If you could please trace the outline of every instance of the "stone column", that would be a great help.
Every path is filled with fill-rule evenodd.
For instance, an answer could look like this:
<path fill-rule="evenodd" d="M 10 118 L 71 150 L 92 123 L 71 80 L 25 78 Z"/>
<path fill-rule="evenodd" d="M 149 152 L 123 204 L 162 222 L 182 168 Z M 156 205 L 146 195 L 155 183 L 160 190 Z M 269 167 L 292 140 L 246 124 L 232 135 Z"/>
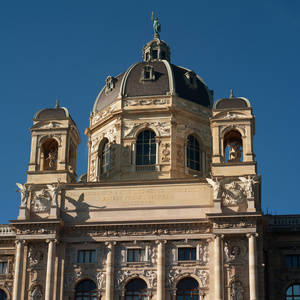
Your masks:
<path fill-rule="evenodd" d="M 17 248 L 15 266 L 14 284 L 13 289 L 13 300 L 20 300 L 21 298 L 22 278 L 22 271 L 24 252 L 24 245 L 25 241 L 23 240 L 17 240 L 16 242 Z"/>
<path fill-rule="evenodd" d="M 106 261 L 107 266 L 106 271 L 106 300 L 110 300 L 114 299 L 114 245 L 117 243 L 113 242 L 107 242 L 105 243 L 108 249 L 107 258 L 107 263 Z"/>
<path fill-rule="evenodd" d="M 217 300 L 222 300 L 223 294 L 223 265 L 222 252 L 223 254 L 222 245 L 222 241 L 223 235 L 215 235 L 214 238 L 215 238 L 214 245 L 214 269 L 215 285 L 214 290 L 215 288 L 215 295 L 214 299 Z"/>
<path fill-rule="evenodd" d="M 157 265 L 157 295 L 156 299 L 159 300 L 165 300 L 165 245 L 166 241 L 156 241 L 156 242 L 158 245 Z"/>
<path fill-rule="evenodd" d="M 50 239 L 45 241 L 48 243 L 48 247 L 47 266 L 46 277 L 45 296 L 45 300 L 51 300 L 55 298 L 55 295 L 52 295 L 52 294 L 54 287 L 53 283 L 54 281 L 54 267 L 55 253 L 57 240 L 55 239 Z"/>
<path fill-rule="evenodd" d="M 249 233 L 245 236 L 247 236 L 249 240 L 249 284 L 250 296 L 250 300 L 257 300 L 258 298 L 258 285 L 257 278 L 258 280 L 257 273 L 257 256 L 256 241 L 256 237 L 259 235 L 256 233 Z"/>

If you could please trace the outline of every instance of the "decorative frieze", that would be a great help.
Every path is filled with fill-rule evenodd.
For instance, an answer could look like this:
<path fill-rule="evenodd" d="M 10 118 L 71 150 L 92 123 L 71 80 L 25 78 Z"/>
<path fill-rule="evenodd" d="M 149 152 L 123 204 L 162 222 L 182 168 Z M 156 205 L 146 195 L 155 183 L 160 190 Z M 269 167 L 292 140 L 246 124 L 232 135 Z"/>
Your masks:
<path fill-rule="evenodd" d="M 93 125 L 98 122 L 105 118 L 107 118 L 107 117 L 112 115 L 112 114 L 116 109 L 115 105 L 113 105 L 103 110 L 94 116 L 92 118 L 92 123 L 91 121 L 92 125 Z"/>
<path fill-rule="evenodd" d="M 151 122 L 147 123 L 133 123 L 129 124 L 125 123 L 123 126 L 123 137 L 135 137 L 135 134 L 138 129 L 138 128 L 142 127 L 145 128 L 149 128 L 153 127 L 154 128 L 158 131 L 160 136 L 169 136 L 170 134 L 170 126 L 171 128 L 170 122 Z"/>
<path fill-rule="evenodd" d="M 139 99 L 135 100 L 126 100 L 124 101 L 124 105 L 125 107 L 136 106 L 141 106 L 158 105 L 165 105 L 170 104 L 170 100 L 168 99 L 142 99 L 138 100 Z"/>

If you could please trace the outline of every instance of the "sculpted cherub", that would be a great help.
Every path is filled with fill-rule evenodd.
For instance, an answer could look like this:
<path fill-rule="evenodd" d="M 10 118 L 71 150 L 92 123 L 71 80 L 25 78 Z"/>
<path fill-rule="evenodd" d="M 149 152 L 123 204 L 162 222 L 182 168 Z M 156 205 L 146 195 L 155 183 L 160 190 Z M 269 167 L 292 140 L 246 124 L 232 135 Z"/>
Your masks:
<path fill-rule="evenodd" d="M 221 191 L 222 185 L 224 185 L 228 180 L 229 179 L 224 179 L 219 182 L 216 176 L 216 181 L 211 180 L 213 179 L 207 178 L 206 177 L 207 182 L 212 185 L 214 192 L 214 199 L 220 199 L 221 197 Z"/>
<path fill-rule="evenodd" d="M 246 194 L 247 198 L 249 198 L 253 197 L 253 190 L 254 184 L 259 183 L 260 175 L 253 176 L 252 179 L 250 175 L 248 175 L 248 178 L 243 177 L 239 177 L 239 178 L 244 184 L 244 190 Z"/>
<path fill-rule="evenodd" d="M 21 193 L 21 206 L 19 207 L 26 207 L 29 195 L 29 192 L 33 190 L 34 186 L 35 185 L 30 185 L 26 186 L 26 184 L 24 184 L 16 183 L 16 184 L 20 190 L 15 189 L 17 190 L 16 191 Z"/>

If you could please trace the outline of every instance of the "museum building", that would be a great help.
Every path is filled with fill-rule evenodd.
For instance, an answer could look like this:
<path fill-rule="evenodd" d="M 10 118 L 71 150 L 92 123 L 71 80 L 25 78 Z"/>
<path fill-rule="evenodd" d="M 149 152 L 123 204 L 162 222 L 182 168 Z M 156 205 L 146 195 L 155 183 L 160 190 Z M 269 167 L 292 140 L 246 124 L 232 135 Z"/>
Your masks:
<path fill-rule="evenodd" d="M 26 183 L 18 184 L 21 201 L 18 219 L 0 227 L 0 299 L 59 300 L 237 300 L 300 300 L 300 215 L 280 216 L 264 215 L 261 209 L 261 178 L 257 173 L 254 149 L 255 120 L 249 99 L 234 96 L 232 90 L 229 97 L 213 101 L 213 92 L 194 71 L 172 64 L 170 48 L 156 31 L 153 39 L 143 47 L 143 61 L 134 64 L 118 76 L 107 76 L 105 85 L 96 99 L 90 119 L 90 125 L 85 132 L 89 139 L 88 173 L 76 178 L 77 149 L 80 142 L 79 132 L 67 108 L 61 107 L 57 101 L 55 108 L 42 109 L 35 114 L 31 130 L 31 151 Z"/>

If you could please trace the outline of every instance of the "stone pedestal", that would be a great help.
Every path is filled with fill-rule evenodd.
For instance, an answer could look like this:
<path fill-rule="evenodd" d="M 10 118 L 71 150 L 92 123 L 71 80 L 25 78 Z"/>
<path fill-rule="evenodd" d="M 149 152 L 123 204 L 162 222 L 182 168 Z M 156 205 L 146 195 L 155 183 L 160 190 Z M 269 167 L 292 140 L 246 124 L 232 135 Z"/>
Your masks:
<path fill-rule="evenodd" d="M 56 219 L 60 217 L 60 211 L 58 207 L 56 206 L 51 206 L 50 209 L 50 213 L 48 218 L 51 218 Z"/>
<path fill-rule="evenodd" d="M 253 197 L 249 197 L 251 198 L 247 198 L 247 212 L 256 212 L 255 203 L 255 198 Z"/>
<path fill-rule="evenodd" d="M 30 210 L 26 207 L 19 207 L 19 215 L 17 219 L 20 220 L 24 220 L 29 219 L 30 215 Z"/>
<path fill-rule="evenodd" d="M 222 209 L 221 198 L 218 198 L 213 200 L 214 204 L 214 212 L 217 213 L 222 213 Z"/>

